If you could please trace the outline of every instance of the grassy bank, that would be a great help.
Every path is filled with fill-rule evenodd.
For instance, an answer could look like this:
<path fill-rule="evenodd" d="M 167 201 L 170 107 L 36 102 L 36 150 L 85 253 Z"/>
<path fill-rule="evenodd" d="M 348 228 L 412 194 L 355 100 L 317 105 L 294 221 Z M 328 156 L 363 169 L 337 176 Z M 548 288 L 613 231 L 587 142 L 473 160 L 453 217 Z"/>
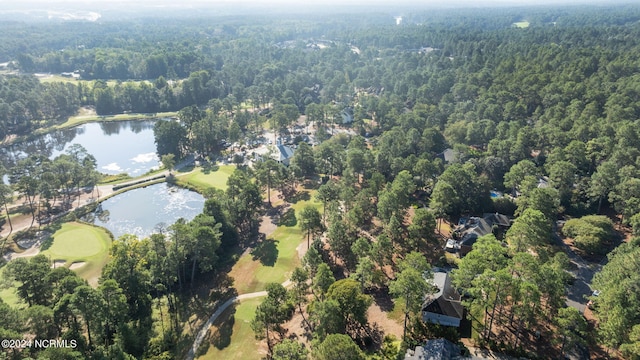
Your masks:
<path fill-rule="evenodd" d="M 260 354 L 259 344 L 250 325 L 251 321 L 255 315 L 256 308 L 264 300 L 261 298 L 243 300 L 234 306 L 230 306 L 218 319 L 212 326 L 203 343 L 198 350 L 198 359 L 207 359 L 254 360 L 262 359 L 265 354 Z"/>
<path fill-rule="evenodd" d="M 235 169 L 235 165 L 220 165 L 212 169 L 208 169 L 200 167 L 195 169 L 192 171 L 185 174 L 175 173 L 176 179 L 176 183 L 181 186 L 194 190 L 200 193 L 204 193 L 205 190 L 212 188 L 223 190 L 223 191 L 227 189 L 227 181 L 229 177 Z"/>
<path fill-rule="evenodd" d="M 69 117 L 64 123 L 54 125 L 47 127 L 34 130 L 31 134 L 19 136 L 11 136 L 6 140 L 0 141 L 0 146 L 10 145 L 14 143 L 27 140 L 32 139 L 38 136 L 62 129 L 69 128 L 93 122 L 129 121 L 144 120 L 150 120 L 167 117 L 176 117 L 178 112 L 161 112 L 159 113 L 136 113 L 107 115 L 81 115 Z"/>
<path fill-rule="evenodd" d="M 52 130 L 67 128 L 81 125 L 86 123 L 95 122 L 123 121 L 140 120 L 151 120 L 166 117 L 176 117 L 178 112 L 161 112 L 159 113 L 133 113 L 109 115 L 83 115 L 70 117 L 67 121 L 59 125 L 56 125 L 49 129 L 54 129 Z"/>

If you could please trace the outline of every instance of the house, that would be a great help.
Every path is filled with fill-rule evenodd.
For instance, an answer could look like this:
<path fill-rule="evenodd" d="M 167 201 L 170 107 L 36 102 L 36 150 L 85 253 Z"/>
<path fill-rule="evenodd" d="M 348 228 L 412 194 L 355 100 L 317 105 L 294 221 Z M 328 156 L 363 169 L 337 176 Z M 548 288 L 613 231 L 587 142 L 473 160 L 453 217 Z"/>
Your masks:
<path fill-rule="evenodd" d="M 292 157 L 294 153 L 294 149 L 288 146 L 281 144 L 279 140 L 276 145 L 264 145 L 259 147 L 254 151 L 254 155 L 257 161 L 261 161 L 266 156 L 270 157 L 278 162 L 288 166 Z"/>
<path fill-rule="evenodd" d="M 407 360 L 454 360 L 461 359 L 461 350 L 457 345 L 445 339 L 441 338 L 442 339 L 433 339 L 428 341 L 422 346 L 417 346 L 414 350 L 408 349 L 404 359 Z"/>
<path fill-rule="evenodd" d="M 294 151 L 291 147 L 284 145 L 280 144 L 276 144 L 276 151 L 273 157 L 275 160 L 287 166 L 289 165 L 291 157 L 292 159 L 294 152 Z"/>
<path fill-rule="evenodd" d="M 490 234 L 493 232 L 494 227 L 505 229 L 511 225 L 511 221 L 508 216 L 497 213 L 485 213 L 482 218 L 479 217 L 461 218 L 458 226 L 454 229 L 454 233 L 459 240 L 448 239 L 445 248 L 446 251 L 454 253 L 458 253 L 462 257 L 472 250 L 472 247 L 479 237 Z"/>
<path fill-rule="evenodd" d="M 341 111 L 340 115 L 342 118 L 342 124 L 349 124 L 353 122 L 353 117 L 354 117 L 352 109 L 347 107 Z"/>
<path fill-rule="evenodd" d="M 457 160 L 459 153 L 453 149 L 449 148 L 447 148 L 442 152 L 438 154 L 436 154 L 436 158 L 438 158 L 442 159 L 445 164 L 453 163 L 453 162 L 457 161 Z"/>
<path fill-rule="evenodd" d="M 430 294 L 425 297 L 425 301 L 422 307 L 422 316 L 424 321 L 447 326 L 459 327 L 464 314 L 464 310 L 461 302 L 461 296 L 452 286 L 450 277 L 448 272 L 444 271 L 434 271 L 432 284 L 438 291 L 434 294 Z"/>

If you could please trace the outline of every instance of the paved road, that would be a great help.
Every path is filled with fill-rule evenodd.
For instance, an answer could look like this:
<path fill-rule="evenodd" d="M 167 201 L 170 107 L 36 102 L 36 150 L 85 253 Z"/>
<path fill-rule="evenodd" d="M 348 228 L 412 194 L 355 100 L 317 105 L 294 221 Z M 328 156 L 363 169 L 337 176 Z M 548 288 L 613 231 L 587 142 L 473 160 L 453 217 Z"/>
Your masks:
<path fill-rule="evenodd" d="M 554 226 L 553 232 L 555 241 L 558 245 L 562 246 L 570 261 L 575 269 L 570 272 L 575 276 L 575 280 L 571 287 L 567 291 L 567 298 L 566 302 L 567 306 L 573 307 L 584 313 L 585 308 L 588 301 L 586 297 L 592 294 L 591 284 L 594 274 L 601 270 L 601 264 L 595 265 L 589 263 L 577 254 L 568 246 L 567 246 L 557 234 L 557 226 Z"/>

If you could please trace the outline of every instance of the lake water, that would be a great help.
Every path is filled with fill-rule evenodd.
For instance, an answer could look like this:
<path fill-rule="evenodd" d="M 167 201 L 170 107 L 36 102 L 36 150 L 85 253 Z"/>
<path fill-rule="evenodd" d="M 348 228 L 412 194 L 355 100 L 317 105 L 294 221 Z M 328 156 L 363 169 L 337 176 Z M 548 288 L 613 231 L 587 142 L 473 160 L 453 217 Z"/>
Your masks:
<path fill-rule="evenodd" d="M 165 183 L 161 183 L 128 191 L 102 202 L 102 212 L 97 212 L 94 220 L 94 224 L 107 228 L 117 238 L 125 234 L 133 234 L 141 238 L 146 237 L 157 231 L 153 230 L 160 224 L 164 223 L 165 227 L 174 223 L 177 219 L 182 218 L 190 221 L 203 210 L 205 199 L 200 194 Z"/>
<path fill-rule="evenodd" d="M 80 144 L 91 154 L 96 158 L 98 171 L 108 174 L 127 173 L 132 176 L 139 176 L 159 166 L 159 162 L 154 141 L 153 128 L 155 121 L 123 121 L 121 122 L 109 122 L 91 123 L 68 129 L 61 130 L 40 136 L 30 141 L 21 142 L 0 150 L 0 159 L 5 167 L 11 168 L 17 160 L 31 154 L 40 153 L 52 159 L 63 153 L 73 144 Z"/>

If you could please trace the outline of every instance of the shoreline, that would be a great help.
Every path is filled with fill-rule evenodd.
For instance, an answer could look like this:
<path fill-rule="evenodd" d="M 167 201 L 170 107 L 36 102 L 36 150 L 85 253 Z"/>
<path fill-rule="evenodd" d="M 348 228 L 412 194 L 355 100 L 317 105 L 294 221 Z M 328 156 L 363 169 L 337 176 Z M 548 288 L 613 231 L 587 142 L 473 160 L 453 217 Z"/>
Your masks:
<path fill-rule="evenodd" d="M 156 119 L 177 117 L 178 112 L 160 112 L 158 113 L 134 113 L 124 114 L 102 115 L 81 115 L 69 117 L 65 122 L 57 125 L 53 125 L 45 128 L 40 128 L 27 135 L 8 134 L 5 138 L 0 141 L 0 148 L 12 145 L 17 142 L 30 140 L 38 136 L 44 135 L 59 130 L 69 129 L 89 123 L 102 122 L 138 121 L 152 120 Z"/>
<path fill-rule="evenodd" d="M 153 173 L 113 184 L 96 185 L 100 195 L 96 198 L 92 197 L 83 199 L 80 204 L 75 206 L 57 219 L 51 222 L 53 223 L 87 206 L 97 206 L 101 203 L 113 197 L 124 193 L 128 191 L 149 186 L 167 182 L 170 175 L 169 170 L 162 170 L 159 172 Z M 22 231 L 25 231 L 38 226 L 36 221 L 32 225 L 30 221 L 31 226 L 23 226 L 18 228 L 15 224 L 12 232 L 0 235 L 0 239 L 5 245 L 11 236 Z M 199 191 L 176 181 L 173 185 L 187 190 L 196 192 L 201 195 L 205 196 Z M 191 164 L 192 158 L 187 156 L 185 163 L 179 164 L 181 168 Z M 44 228 L 48 227 L 51 224 L 44 224 Z M 3 229 L 2 233 L 5 233 L 7 229 Z M 3 247 L 1 251 L 7 250 Z M 174 178 L 177 175 L 173 174 Z M 75 200 L 73 203 L 77 203 Z"/>

